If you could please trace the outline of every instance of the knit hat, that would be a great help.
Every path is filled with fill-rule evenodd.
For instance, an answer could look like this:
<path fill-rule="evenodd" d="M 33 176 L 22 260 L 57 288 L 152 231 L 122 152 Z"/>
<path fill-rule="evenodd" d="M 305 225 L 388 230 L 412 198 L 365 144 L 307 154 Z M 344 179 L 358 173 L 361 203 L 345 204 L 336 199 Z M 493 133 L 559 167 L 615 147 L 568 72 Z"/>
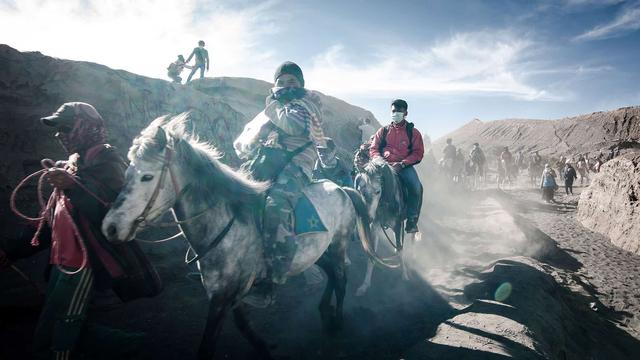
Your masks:
<path fill-rule="evenodd" d="M 286 61 L 279 66 L 276 70 L 274 76 L 274 83 L 282 74 L 289 74 L 295 76 L 301 84 L 301 87 L 304 87 L 305 84 L 303 74 L 301 68 L 296 64 L 290 61 Z"/>

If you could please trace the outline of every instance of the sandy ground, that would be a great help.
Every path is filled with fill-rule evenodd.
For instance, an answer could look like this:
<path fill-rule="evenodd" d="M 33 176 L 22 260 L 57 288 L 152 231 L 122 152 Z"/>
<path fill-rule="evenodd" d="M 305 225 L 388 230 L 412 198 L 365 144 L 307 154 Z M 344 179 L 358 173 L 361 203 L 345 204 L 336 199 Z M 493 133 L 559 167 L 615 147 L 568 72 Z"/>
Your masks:
<path fill-rule="evenodd" d="M 500 359 L 506 358 L 599 359 L 640 359 L 639 306 L 640 258 L 615 247 L 606 239 L 582 227 L 575 219 L 576 196 L 558 198 L 560 205 L 542 204 L 537 191 L 516 188 L 503 191 L 488 189 L 470 193 L 439 191 L 426 201 L 422 241 L 407 246 L 412 270 L 410 281 L 404 281 L 397 270 L 376 269 L 370 291 L 361 298 L 354 294 L 362 280 L 367 261 L 358 243 L 352 243 L 349 250 L 352 263 L 348 272 L 349 280 L 345 305 L 345 328 L 334 334 L 323 334 L 317 308 L 324 284 L 308 285 L 302 276 L 294 278 L 279 290 L 277 304 L 267 309 L 251 309 L 248 314 L 253 326 L 272 346 L 273 356 L 284 359 Z M 196 279 L 186 275 L 191 270 L 181 261 L 182 245 L 174 243 L 166 248 L 149 248 L 153 260 L 165 259 L 160 270 L 167 288 L 158 298 L 104 306 L 113 300 L 103 297 L 91 310 L 91 322 L 142 334 L 141 345 L 125 343 L 113 336 L 87 337 L 84 358 L 194 359 L 204 324 L 207 305 L 203 289 Z M 11 270 L 0 274 L 0 359 L 19 357 L 26 351 L 37 315 L 37 300 L 32 289 Z M 252 359 L 256 355 L 228 318 L 221 336 L 217 359 Z M 391 255 L 390 249 L 381 249 L 382 255 Z M 128 347 L 137 347 L 136 351 L 128 352 Z"/>

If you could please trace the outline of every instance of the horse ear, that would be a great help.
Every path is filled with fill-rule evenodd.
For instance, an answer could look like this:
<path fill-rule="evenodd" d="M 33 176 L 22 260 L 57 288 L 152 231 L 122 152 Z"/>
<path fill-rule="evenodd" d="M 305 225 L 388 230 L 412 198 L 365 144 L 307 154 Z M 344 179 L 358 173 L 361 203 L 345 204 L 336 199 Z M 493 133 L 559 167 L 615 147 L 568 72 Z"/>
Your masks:
<path fill-rule="evenodd" d="M 167 139 L 166 134 L 163 128 L 159 126 L 156 129 L 155 135 L 154 136 L 154 140 L 157 145 L 158 149 L 161 150 L 165 148 L 167 144 Z"/>

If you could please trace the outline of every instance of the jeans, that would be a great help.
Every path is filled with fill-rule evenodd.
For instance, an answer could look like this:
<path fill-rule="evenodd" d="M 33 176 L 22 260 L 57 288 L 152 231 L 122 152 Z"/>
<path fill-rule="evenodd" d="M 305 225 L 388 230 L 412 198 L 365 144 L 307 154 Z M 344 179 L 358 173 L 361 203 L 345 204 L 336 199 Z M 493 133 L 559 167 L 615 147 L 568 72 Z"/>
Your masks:
<path fill-rule="evenodd" d="M 193 76 L 198 69 L 200 69 L 200 77 L 201 79 L 204 78 L 205 65 L 203 64 L 196 64 L 193 68 L 189 76 L 188 77 L 187 82 L 191 81 L 192 76 Z"/>
<path fill-rule="evenodd" d="M 399 176 L 408 193 L 407 202 L 407 218 L 410 219 L 419 217 L 422 203 L 423 192 L 423 188 L 416 171 L 412 165 L 403 169 L 399 172 Z"/>

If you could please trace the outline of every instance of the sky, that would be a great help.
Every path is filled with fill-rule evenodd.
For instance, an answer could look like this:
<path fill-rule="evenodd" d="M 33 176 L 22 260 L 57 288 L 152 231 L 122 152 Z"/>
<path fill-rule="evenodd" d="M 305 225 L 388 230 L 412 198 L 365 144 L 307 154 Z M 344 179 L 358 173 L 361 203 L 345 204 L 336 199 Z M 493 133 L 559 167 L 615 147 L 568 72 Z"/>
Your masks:
<path fill-rule="evenodd" d="M 251 77 L 272 82 L 274 69 L 285 60 L 294 61 L 302 67 L 307 88 L 320 91 L 372 111 L 381 123 L 389 122 L 391 100 L 401 97 L 409 102 L 409 120 L 434 140 L 476 118 L 484 121 L 509 118 L 553 119 L 640 104 L 640 0 L 485 0 L 425 0 L 421 1 L 333 0 L 269 0 L 265 1 L 199 0 L 0 0 L 0 42 L 22 51 L 38 51 L 54 57 L 95 62 L 147 76 L 166 79 L 166 68 L 180 53 L 187 57 L 200 39 L 205 40 L 211 59 L 210 77 L 227 76 Z"/>

